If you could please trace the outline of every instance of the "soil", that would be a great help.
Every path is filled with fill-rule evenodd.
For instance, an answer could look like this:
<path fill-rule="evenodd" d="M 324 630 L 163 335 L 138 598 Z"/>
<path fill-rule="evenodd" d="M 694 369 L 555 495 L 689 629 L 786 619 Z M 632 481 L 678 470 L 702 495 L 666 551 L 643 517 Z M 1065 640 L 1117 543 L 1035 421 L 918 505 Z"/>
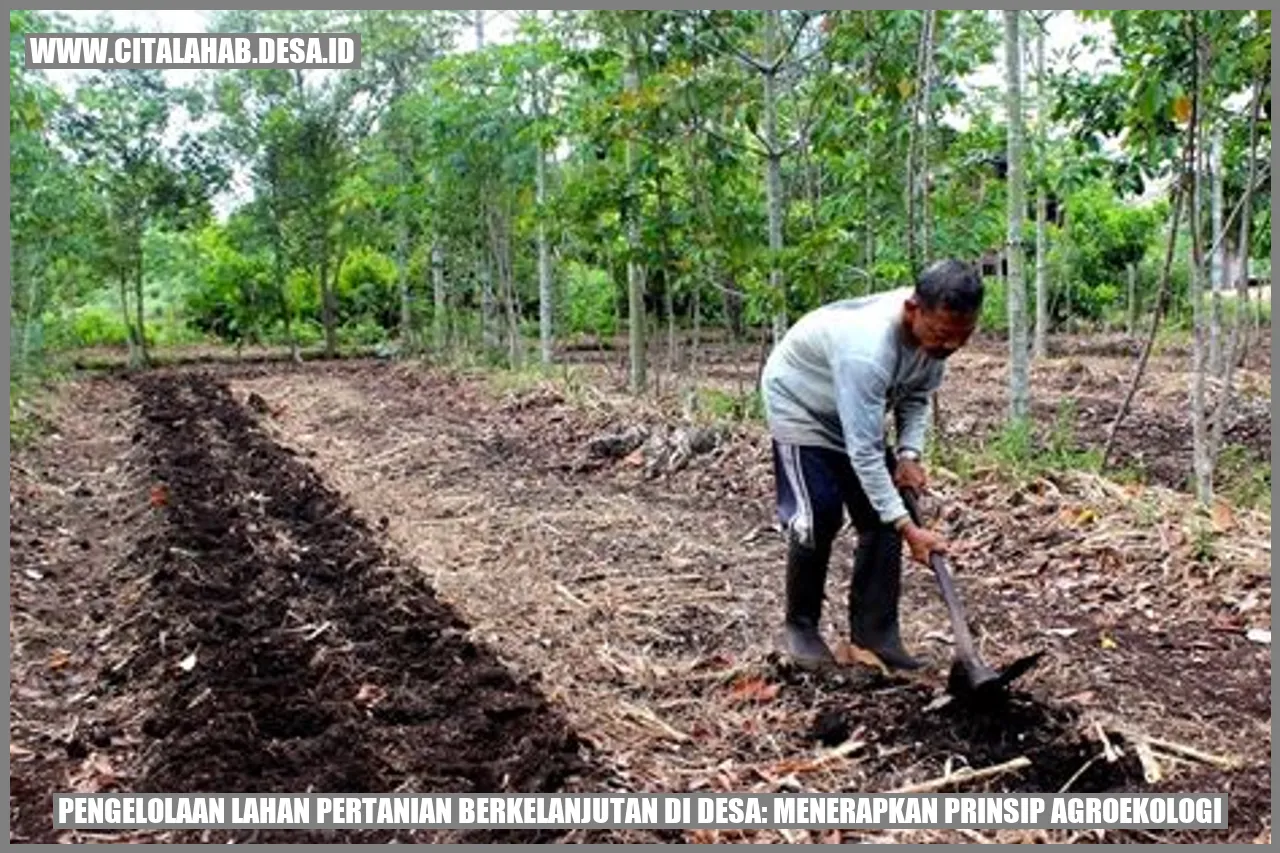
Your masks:
<path fill-rule="evenodd" d="M 86 595 L 77 604 L 135 640 L 124 659 L 103 661 L 89 690 L 105 705 L 125 695 L 147 700 L 135 719 L 99 718 L 61 744 L 70 760 L 94 754 L 97 767 L 110 767 L 114 737 L 138 744 L 128 790 L 182 792 L 379 792 L 401 790 L 444 792 L 558 791 L 590 772 L 578 738 L 530 682 L 516 679 L 487 651 L 469 640 L 465 622 L 376 543 L 376 536 L 292 454 L 263 436 L 224 385 L 197 375 L 150 375 L 137 380 L 141 424 L 132 437 L 146 456 L 152 523 L 119 567 L 128 575 L 98 579 L 97 593 L 130 582 L 140 595 L 126 615 L 111 598 Z M 44 792 L 15 767 L 16 815 L 13 836 L 28 841 L 51 840 Z M 278 833 L 278 840 L 390 841 L 438 840 L 427 832 Z M 457 835 L 470 840 L 550 840 L 555 834 L 535 832 L 479 832 Z M 116 790 L 124 780 L 113 770 L 86 781 L 96 790 Z M 247 833 L 213 832 L 201 840 L 246 840 Z M 265 831 L 252 840 L 272 840 Z"/>
<path fill-rule="evenodd" d="M 954 788 L 975 791 L 1229 791 L 1231 829 L 1190 833 L 1026 833 L 1011 840 L 1253 841 L 1270 835 L 1270 651 L 1243 636 L 1270 611 L 1269 520 L 1242 512 L 1214 540 L 1214 557 L 1196 557 L 1177 495 L 1152 489 L 1138 495 L 1095 480 L 1044 481 L 1016 490 L 993 479 L 937 484 L 939 522 L 955 539 L 954 568 L 983 655 L 998 665 L 1036 648 L 1048 655 L 999 714 L 936 707 L 950 659 L 946 617 L 926 569 L 910 566 L 904 578 L 903 637 L 930 665 L 920 676 L 891 678 L 857 666 L 823 678 L 788 671 L 772 650 L 781 607 L 782 543 L 773 528 L 768 446 L 754 425 L 719 426 L 712 440 L 695 442 L 661 411 L 613 397 L 605 380 L 575 388 L 545 383 L 503 390 L 467 375 L 374 361 L 232 365 L 72 382 L 49 418 L 58 432 L 17 453 L 11 467 L 14 624 L 11 840 L 53 840 L 46 799 L 51 790 L 436 791 L 885 791 L 1025 757 L 1031 766 Z M 1239 760 L 1231 771 L 1161 755 L 1164 781 L 1148 786 L 1130 739 L 1148 735 Z M 823 623 L 829 642 L 841 636 L 851 534 L 837 542 Z M 332 840 L 457 840 L 461 833 L 325 833 Z M 583 833 L 484 833 L 463 840 L 583 840 Z M 640 426 L 647 438 L 614 454 L 600 438 Z M 688 840 L 783 840 L 777 833 L 689 833 Z M 893 840 L 968 841 L 956 832 L 893 833 Z M 271 840 L 269 833 L 207 833 L 190 840 Z M 960 369 L 984 377 L 997 369 L 981 352 Z M 1043 381 L 1074 383 L 1068 359 Z M 1101 731 L 1122 757 L 1106 762 Z M 749 371 L 726 355 L 718 369 Z M 881 838 L 845 831 L 843 841 Z"/>

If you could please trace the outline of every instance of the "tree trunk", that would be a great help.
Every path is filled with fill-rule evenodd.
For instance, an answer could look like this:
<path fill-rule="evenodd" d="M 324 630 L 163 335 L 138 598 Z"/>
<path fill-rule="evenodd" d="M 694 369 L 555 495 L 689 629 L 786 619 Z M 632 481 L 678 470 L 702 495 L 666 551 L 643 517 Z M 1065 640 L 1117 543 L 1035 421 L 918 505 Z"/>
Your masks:
<path fill-rule="evenodd" d="M 39 296 L 40 285 L 38 275 L 32 274 L 27 277 L 28 281 L 27 294 L 27 307 L 23 327 L 23 334 L 19 362 L 21 369 L 26 370 L 32 358 L 32 353 L 35 348 L 35 331 L 41 311 Z M 48 250 L 46 245 L 46 255 Z"/>
<path fill-rule="evenodd" d="M 1183 174 L 1176 179 L 1172 192 L 1172 207 L 1165 256 L 1150 326 L 1143 348 L 1122 404 L 1108 431 L 1108 435 L 1102 453 L 1101 466 L 1105 467 L 1110 458 L 1119 429 L 1130 409 L 1143 376 L 1168 302 L 1171 269 L 1175 253 L 1188 170 L 1194 167 L 1189 155 L 1194 146 L 1192 136 L 1189 131 L 1183 154 Z"/>
<path fill-rule="evenodd" d="M 907 124 L 908 135 L 904 187 L 906 217 L 905 230 L 907 261 L 910 275 L 913 281 L 920 272 L 917 238 L 917 154 L 918 118 L 921 100 L 920 82 L 923 77 L 932 10 L 924 10 L 917 45 L 916 79 Z"/>
<path fill-rule="evenodd" d="M 433 334 L 434 344 L 437 354 L 443 353 L 448 344 L 448 317 L 447 294 L 444 273 L 444 260 L 442 248 L 438 239 L 432 244 L 430 256 L 433 298 Z"/>
<path fill-rule="evenodd" d="M 1072 284 L 1073 276 L 1069 267 L 1065 266 L 1059 270 L 1063 286 L 1063 303 L 1064 327 L 1070 329 L 1072 319 L 1073 297 L 1073 289 Z M 1064 211 L 1061 215 L 1061 231 L 1063 242 L 1067 247 L 1074 247 L 1073 236 L 1074 223 L 1070 211 Z M 1075 254 L 1074 248 L 1071 253 Z"/>
<path fill-rule="evenodd" d="M 1008 122 L 1008 168 L 1007 293 L 1010 357 L 1010 417 L 1017 421 L 1029 416 L 1030 406 L 1027 325 L 1023 268 L 1022 233 L 1026 200 L 1024 180 L 1024 144 L 1021 87 L 1021 52 L 1019 11 L 1005 11 L 1006 103 Z"/>
<path fill-rule="evenodd" d="M 296 363 L 301 363 L 300 348 L 293 330 L 293 311 L 291 302 L 288 295 L 287 278 L 284 271 L 284 251 L 282 247 L 282 239 L 277 226 L 276 231 L 276 244 L 273 249 L 274 259 L 274 271 L 275 287 L 280 306 L 286 337 L 290 350 L 291 359 Z"/>
<path fill-rule="evenodd" d="M 636 171 L 636 144 L 633 134 L 629 133 L 626 141 L 625 163 L 630 201 L 627 212 L 627 233 L 629 256 L 627 261 L 629 353 L 630 362 L 629 384 L 632 394 L 644 393 L 647 383 L 646 317 L 644 295 L 645 286 L 644 273 L 638 258 L 641 248 L 639 213 L 639 183 Z M 638 58 L 633 36 L 629 36 L 627 65 L 624 74 L 624 89 L 633 95 L 639 91 Z"/>
<path fill-rule="evenodd" d="M 328 275 L 328 256 L 327 245 L 323 245 L 321 251 L 321 255 L 318 267 L 318 279 L 322 300 L 322 316 L 325 334 L 325 353 L 327 357 L 334 358 L 337 353 L 337 309 L 334 289 Z"/>
<path fill-rule="evenodd" d="M 479 245 L 477 259 L 478 269 L 477 273 L 480 287 L 481 315 L 481 330 L 482 346 L 486 357 L 491 357 L 499 348 L 495 318 L 495 304 L 492 279 L 493 271 L 493 262 L 491 249 L 487 248 L 482 238 Z"/>
<path fill-rule="evenodd" d="M 701 335 L 701 286 L 695 286 L 693 291 L 692 320 L 692 333 L 689 358 L 689 371 L 696 384 L 697 373 L 699 362 Z"/>
<path fill-rule="evenodd" d="M 1198 13 L 1192 12 L 1192 45 L 1196 52 L 1196 68 L 1191 122 L 1195 126 L 1192 183 L 1189 215 L 1192 260 L 1189 278 L 1190 299 L 1192 306 L 1194 330 L 1192 359 L 1191 406 L 1193 449 L 1193 473 L 1197 498 L 1204 506 L 1211 504 L 1213 493 L 1213 472 L 1209 449 L 1206 412 L 1206 384 L 1208 333 L 1203 277 L 1205 266 L 1201 210 L 1203 179 L 1202 159 L 1205 111 L 1203 82 L 1207 69 L 1207 45 L 1202 43 L 1198 25 Z"/>
<path fill-rule="evenodd" d="M 1220 127 L 1215 127 L 1211 134 L 1208 177 L 1211 189 L 1211 219 L 1212 225 L 1211 238 L 1214 249 L 1210 258 L 1211 312 L 1209 330 L 1209 372 L 1220 380 L 1224 375 L 1223 342 L 1223 308 L 1222 293 L 1226 285 L 1224 267 L 1226 247 L 1223 237 L 1223 199 L 1222 132 Z"/>
<path fill-rule="evenodd" d="M 510 255 L 509 221 L 505 212 L 491 205 L 488 221 L 491 255 L 498 286 L 496 295 L 491 293 L 491 309 L 493 313 L 493 326 L 496 333 L 492 351 L 496 352 L 501 346 L 503 336 L 498 326 L 497 312 L 500 306 L 506 317 L 506 337 L 508 365 L 513 369 L 521 366 L 521 344 L 517 309 L 515 303 L 513 274 Z M 495 296 L 498 304 L 492 304 Z"/>
<path fill-rule="evenodd" d="M 1136 298 L 1137 294 L 1136 282 L 1137 278 L 1137 263 L 1129 263 L 1127 267 L 1127 282 L 1128 286 L 1126 308 L 1126 332 L 1129 337 L 1133 336 L 1136 328 L 1137 308 Z"/>
<path fill-rule="evenodd" d="M 783 245 L 783 209 L 781 171 L 782 152 L 779 147 L 777 132 L 777 97 L 778 53 L 777 41 L 780 10 L 764 10 L 764 60 L 767 64 L 763 73 L 764 125 L 764 140 L 766 147 L 766 185 L 768 216 L 769 273 L 770 291 L 778 306 L 773 318 L 773 339 L 776 344 L 786 332 L 788 322 L 787 315 L 785 285 L 780 264 Z"/>
<path fill-rule="evenodd" d="M 147 366 L 150 362 L 146 335 L 144 301 L 144 257 L 141 237 L 139 237 L 137 249 L 135 276 L 135 301 L 134 308 L 136 315 L 136 321 L 138 345 L 139 366 Z"/>
<path fill-rule="evenodd" d="M 129 278 L 126 268 L 122 266 L 119 270 L 119 291 L 122 316 L 126 333 L 126 338 L 128 350 L 128 363 L 130 367 L 136 367 L 140 360 L 139 356 L 136 351 L 137 345 L 134 323 L 130 310 L 128 294 L 129 288 Z"/>
<path fill-rule="evenodd" d="M 408 272 L 408 245 L 410 239 L 406 213 L 402 210 L 397 217 L 401 220 L 398 224 L 396 244 L 396 260 L 400 301 L 400 325 L 401 345 L 405 354 L 412 354 L 417 348 L 413 325 L 413 314 Z"/>
<path fill-rule="evenodd" d="M 918 167 L 920 222 L 920 253 L 922 270 L 933 262 L 933 239 L 932 216 L 930 201 L 929 174 L 929 153 L 928 144 L 931 127 L 930 114 L 926 110 L 921 128 L 920 157 Z M 930 87 L 926 85 L 925 99 L 928 100 Z"/>
<path fill-rule="evenodd" d="M 929 162 L 928 147 L 931 125 L 931 100 L 936 19 L 937 11 L 925 10 L 924 30 L 919 69 L 920 78 L 918 111 L 918 155 L 915 160 L 913 190 L 916 200 L 912 206 L 918 211 L 917 222 L 919 236 L 917 241 L 919 266 L 921 270 L 932 261 L 931 243 L 932 239 L 929 204 L 928 179 Z"/>
<path fill-rule="evenodd" d="M 673 373 L 677 370 L 677 349 L 674 298 L 672 290 L 670 273 L 668 269 L 664 275 L 663 307 L 667 328 L 667 355 L 666 359 L 668 372 Z"/>
<path fill-rule="evenodd" d="M 508 323 L 508 339 L 510 363 L 513 369 L 520 369 L 523 365 L 523 342 L 520 327 L 520 310 L 517 300 L 511 232 L 512 217 L 509 213 L 501 220 L 503 289 Z"/>
<path fill-rule="evenodd" d="M 549 366 L 553 360 L 553 314 L 554 304 L 550 264 L 550 256 L 546 225 L 546 152 L 540 140 L 537 147 L 536 175 L 538 271 L 539 283 L 539 305 L 541 360 L 544 366 Z"/>
<path fill-rule="evenodd" d="M 1256 179 L 1259 109 L 1263 88 L 1261 80 L 1255 80 L 1252 106 L 1250 118 L 1248 179 L 1245 184 L 1245 195 L 1241 202 L 1239 240 L 1242 262 L 1236 277 L 1236 308 L 1224 368 L 1222 391 L 1215 409 L 1209 449 L 1211 464 L 1215 465 L 1222 445 L 1225 426 L 1233 400 L 1234 371 L 1239 354 L 1245 314 L 1249 304 L 1248 283 L 1251 236 L 1252 202 Z"/>
<path fill-rule="evenodd" d="M 663 314 L 667 332 L 666 370 L 673 375 L 677 369 L 676 321 L 675 315 L 674 286 L 670 247 L 668 241 L 669 204 L 666 190 L 660 171 L 655 178 L 655 187 L 657 199 L 659 229 L 659 244 L 661 264 L 661 279 Z"/>
<path fill-rule="evenodd" d="M 720 288 L 724 318 L 732 340 L 736 344 L 741 343 L 745 335 L 745 331 L 743 319 L 743 297 L 734 287 L 735 283 L 731 277 L 726 277 Z"/>
<path fill-rule="evenodd" d="M 1048 310 L 1047 255 L 1046 219 L 1047 205 L 1045 188 L 1046 156 L 1045 144 L 1047 103 L 1045 88 L 1045 33 L 1043 24 L 1037 27 L 1035 48 L 1037 109 L 1036 114 L 1036 175 L 1036 244 L 1035 267 L 1036 318 L 1034 328 L 1033 356 L 1041 360 L 1047 356 Z"/>
<path fill-rule="evenodd" d="M 863 262 L 863 266 L 867 273 L 866 294 L 872 293 L 875 289 L 876 237 L 873 214 L 874 204 L 874 196 L 872 180 L 863 181 L 864 185 Z M 874 152 L 871 135 L 868 130 L 865 155 L 869 164 Z"/>

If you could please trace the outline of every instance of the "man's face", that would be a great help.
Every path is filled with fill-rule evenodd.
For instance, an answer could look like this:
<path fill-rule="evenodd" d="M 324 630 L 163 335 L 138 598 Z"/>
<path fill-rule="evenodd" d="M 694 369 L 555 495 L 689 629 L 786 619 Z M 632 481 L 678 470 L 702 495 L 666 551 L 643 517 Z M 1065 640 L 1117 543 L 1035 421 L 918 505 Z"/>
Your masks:
<path fill-rule="evenodd" d="M 953 312 L 945 308 L 927 309 L 913 299 L 908 299 L 905 308 L 906 327 L 915 344 L 932 358 L 944 360 L 965 345 L 975 330 L 978 318 L 976 314 L 964 314 Z"/>

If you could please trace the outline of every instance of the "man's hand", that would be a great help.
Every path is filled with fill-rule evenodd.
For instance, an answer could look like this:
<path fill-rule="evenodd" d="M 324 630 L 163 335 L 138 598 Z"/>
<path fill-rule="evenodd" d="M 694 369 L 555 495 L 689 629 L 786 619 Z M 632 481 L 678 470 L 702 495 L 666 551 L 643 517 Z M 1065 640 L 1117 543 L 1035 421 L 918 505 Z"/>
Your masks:
<path fill-rule="evenodd" d="M 928 564 L 930 555 L 933 553 L 946 554 L 949 548 L 947 541 L 939 535 L 925 528 L 920 527 L 912 523 L 908 523 L 902 530 L 903 539 L 907 544 L 913 558 L 924 564 Z"/>
<path fill-rule="evenodd" d="M 894 472 L 894 484 L 900 488 L 907 488 L 917 492 L 924 491 L 928 485 L 925 470 L 918 460 L 904 458 L 898 460 Z"/>

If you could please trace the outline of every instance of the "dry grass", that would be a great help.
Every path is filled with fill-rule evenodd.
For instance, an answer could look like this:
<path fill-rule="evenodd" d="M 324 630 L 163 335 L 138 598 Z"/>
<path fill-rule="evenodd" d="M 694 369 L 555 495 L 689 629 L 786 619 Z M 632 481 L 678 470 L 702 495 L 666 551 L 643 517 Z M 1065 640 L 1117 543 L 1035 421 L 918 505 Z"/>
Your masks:
<path fill-rule="evenodd" d="M 677 477 L 665 478 L 631 458 L 598 470 L 582 466 L 581 437 L 618 424 L 669 420 L 677 398 L 637 408 L 619 395 L 542 379 L 496 389 L 456 376 L 444 383 L 402 371 L 381 385 L 366 377 L 305 374 L 254 379 L 239 384 L 286 411 L 268 422 L 281 440 L 311 453 L 328 480 L 428 574 L 438 592 L 467 616 L 476 639 L 494 648 L 513 669 L 532 674 L 605 762 L 615 783 L 635 791 L 851 791 L 929 784 L 957 756 L 902 754 L 856 725 L 848 740 L 831 750 L 803 740 L 819 708 L 868 691 L 857 672 L 836 681 L 790 682 L 771 654 L 781 608 L 781 543 L 771 533 L 768 448 L 757 426 L 738 426 L 727 443 Z M 1208 614 L 1237 613 L 1237 635 L 1270 611 L 1270 520 L 1254 512 L 1200 519 L 1185 496 L 1166 489 L 1121 486 L 1100 477 L 1076 474 L 1044 478 L 1012 494 L 996 477 L 938 482 L 938 506 L 955 538 L 957 577 L 971 600 L 983 654 L 998 660 L 1047 644 L 1050 661 L 1026 681 L 1037 695 L 1081 710 L 1079 741 L 1104 751 L 1104 732 L 1127 731 L 1136 742 L 1152 736 L 1214 755 L 1235 755 L 1270 732 L 1223 707 L 1200 719 L 1167 680 L 1180 664 L 1167 658 L 1161 673 L 1157 639 L 1204 627 Z M 945 615 L 922 569 L 909 571 L 904 628 L 908 642 L 946 664 Z M 861 838 L 888 841 L 1089 841 L 1089 834 L 897 832 Z M 880 686 L 864 701 L 890 703 L 938 685 L 936 670 L 917 683 Z M 834 568 L 826 613 L 830 635 L 842 629 L 844 569 Z M 749 840 L 812 841 L 821 833 L 750 833 Z M 1237 646 L 1204 650 L 1210 669 L 1242 654 Z M 1170 778 L 1187 771 L 1186 756 L 1158 758 Z M 693 841 L 732 841 L 742 833 L 693 833 Z M 1184 687 L 1210 697 L 1215 673 Z"/>

